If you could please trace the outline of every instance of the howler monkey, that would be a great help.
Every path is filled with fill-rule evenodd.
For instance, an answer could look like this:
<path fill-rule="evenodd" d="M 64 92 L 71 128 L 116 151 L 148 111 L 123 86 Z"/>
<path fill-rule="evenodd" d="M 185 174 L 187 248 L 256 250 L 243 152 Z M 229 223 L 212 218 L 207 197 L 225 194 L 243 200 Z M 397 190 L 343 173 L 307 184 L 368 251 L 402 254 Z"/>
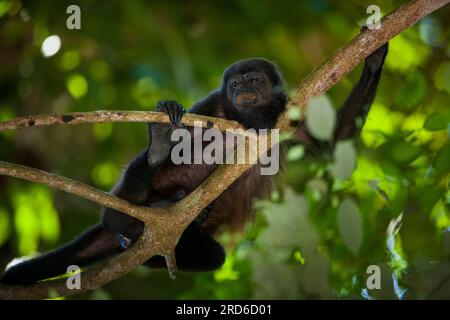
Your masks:
<path fill-rule="evenodd" d="M 172 124 L 149 124 L 150 143 L 148 148 L 140 153 L 129 163 L 120 180 L 113 189 L 112 193 L 136 205 L 163 206 L 180 200 L 192 191 L 211 174 L 216 165 L 200 164 L 173 164 L 169 156 L 172 145 L 170 135 L 173 129 L 181 126 L 180 121 L 185 111 L 176 101 L 164 101 L 158 103 L 157 110 L 168 113 Z M 285 110 L 287 95 L 283 88 L 283 81 L 277 67 L 267 60 L 254 58 L 238 61 L 225 70 L 221 86 L 191 108 L 190 113 L 238 121 L 246 128 L 267 129 L 274 127 L 280 114 Z M 226 226 L 236 230 L 252 217 L 252 198 L 267 196 L 271 186 L 271 177 L 261 175 L 256 164 L 237 180 L 205 209 L 200 214 L 185 230 L 176 247 L 175 253 L 178 269 L 186 271 L 204 271 L 218 269 L 225 261 L 225 250 L 213 237 L 221 227 Z M 87 266 L 126 249 L 138 239 L 143 230 L 143 222 L 111 208 L 104 208 L 101 222 L 95 225 L 71 242 L 53 251 L 7 268 L 0 282 L 8 284 L 28 284 L 66 273 L 68 265 Z M 374 98 L 387 50 L 387 43 L 369 56 L 366 60 L 361 78 L 338 113 L 334 141 L 353 137 L 359 129 L 356 120 L 360 117 L 364 121 Z M 145 265 L 158 268 L 165 267 L 165 259 L 159 255 L 148 260 Z M 320 143 L 308 135 L 305 125 L 301 122 L 298 133 L 307 136 L 311 147 Z"/>

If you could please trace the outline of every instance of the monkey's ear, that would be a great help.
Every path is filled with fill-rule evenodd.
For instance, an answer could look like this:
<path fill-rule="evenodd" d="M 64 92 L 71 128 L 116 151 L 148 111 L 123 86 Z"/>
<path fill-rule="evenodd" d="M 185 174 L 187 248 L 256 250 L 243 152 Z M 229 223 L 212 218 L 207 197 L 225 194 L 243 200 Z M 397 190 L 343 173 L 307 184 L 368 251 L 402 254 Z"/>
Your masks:
<path fill-rule="evenodd" d="M 149 139 L 149 144 L 150 143 L 147 155 L 147 161 L 150 167 L 154 167 L 158 165 L 164 161 L 170 154 L 172 143 L 170 139 L 172 130 L 171 126 L 166 124 L 148 123 Z"/>

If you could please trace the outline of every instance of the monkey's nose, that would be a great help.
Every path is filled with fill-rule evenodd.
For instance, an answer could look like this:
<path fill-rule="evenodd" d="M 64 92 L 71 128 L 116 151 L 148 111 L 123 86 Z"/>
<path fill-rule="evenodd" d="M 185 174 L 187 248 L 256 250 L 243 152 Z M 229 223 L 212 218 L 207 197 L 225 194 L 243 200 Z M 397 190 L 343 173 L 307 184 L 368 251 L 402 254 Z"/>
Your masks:
<path fill-rule="evenodd" d="M 236 99 L 238 104 L 250 104 L 255 102 L 257 98 L 257 95 L 253 93 L 249 93 L 245 92 L 238 95 L 237 99 Z"/>

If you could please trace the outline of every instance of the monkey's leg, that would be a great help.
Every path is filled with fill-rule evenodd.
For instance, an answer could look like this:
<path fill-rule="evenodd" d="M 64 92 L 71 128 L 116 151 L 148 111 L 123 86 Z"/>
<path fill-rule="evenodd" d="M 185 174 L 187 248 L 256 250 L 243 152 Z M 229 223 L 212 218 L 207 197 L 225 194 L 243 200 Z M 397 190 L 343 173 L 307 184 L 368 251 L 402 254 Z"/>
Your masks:
<path fill-rule="evenodd" d="M 170 125 L 157 123 L 148 123 L 149 140 L 150 140 L 148 153 L 147 156 L 147 161 L 148 165 L 152 167 L 156 167 L 169 157 L 172 146 L 171 135 L 172 131 L 173 131 Z"/>
<path fill-rule="evenodd" d="M 159 167 L 150 167 L 147 161 L 148 150 L 144 150 L 139 154 L 129 163 L 122 176 L 112 191 L 113 194 L 135 205 L 147 205 L 150 193 L 153 191 L 152 182 L 154 176 Z M 125 249 L 139 238 L 143 231 L 144 225 L 142 221 L 114 209 L 108 208 L 104 208 L 102 219 L 104 227 L 116 233 L 123 240 L 122 247 Z"/>
<path fill-rule="evenodd" d="M 105 229 L 101 224 L 97 224 L 69 243 L 55 250 L 40 256 L 17 264 L 7 268 L 0 282 L 7 284 L 30 284 L 42 280 L 67 273 L 67 268 L 72 265 L 83 267 L 98 261 L 112 254 L 120 252 L 120 245 L 119 240 L 114 233 Z"/>
<path fill-rule="evenodd" d="M 351 138 L 359 131 L 364 123 L 375 96 L 383 65 L 388 49 L 388 44 L 386 43 L 366 58 L 363 71 L 358 83 L 353 89 L 351 93 L 345 102 L 342 108 L 338 111 L 336 127 L 334 137 L 335 142 L 339 140 L 343 140 Z"/>
<path fill-rule="evenodd" d="M 179 270 L 191 272 L 211 271 L 220 268 L 223 264 L 225 260 L 225 250 L 219 243 L 210 236 L 203 232 L 195 221 L 184 231 L 184 232 L 177 245 L 175 251 L 176 262 Z M 149 259 L 144 265 L 153 268 L 166 268 L 166 264 L 165 259 L 161 256 L 156 256 Z"/>

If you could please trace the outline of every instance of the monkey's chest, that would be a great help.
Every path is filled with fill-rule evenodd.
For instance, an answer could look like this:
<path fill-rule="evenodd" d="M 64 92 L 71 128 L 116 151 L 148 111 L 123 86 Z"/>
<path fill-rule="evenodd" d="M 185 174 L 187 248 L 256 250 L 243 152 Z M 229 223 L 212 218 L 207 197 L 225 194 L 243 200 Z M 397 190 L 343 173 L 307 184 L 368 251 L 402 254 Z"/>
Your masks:
<path fill-rule="evenodd" d="M 201 225 L 204 230 L 211 234 L 215 233 L 223 228 L 228 228 L 232 230 L 237 230 L 243 227 L 246 221 L 252 218 L 254 214 L 252 207 L 252 203 L 255 198 L 262 198 L 270 194 L 271 184 L 271 180 L 270 176 L 262 176 L 260 173 L 260 165 L 255 165 L 245 173 L 231 185 L 217 198 L 212 202 L 202 219 Z M 196 164 L 183 164 L 181 165 L 173 165 L 161 168 L 160 172 L 155 177 L 153 183 L 156 197 L 150 200 L 149 206 L 158 199 L 173 199 L 174 194 L 182 194 L 181 198 L 189 194 L 207 178 L 218 165 Z M 182 199 L 176 199 L 175 202 Z"/>
<path fill-rule="evenodd" d="M 205 180 L 213 171 L 217 165 L 197 164 L 183 164 L 179 165 L 171 165 L 163 167 L 154 178 L 152 183 L 156 191 L 163 196 L 169 196 L 175 191 L 182 189 L 187 193 L 191 192 Z"/>

